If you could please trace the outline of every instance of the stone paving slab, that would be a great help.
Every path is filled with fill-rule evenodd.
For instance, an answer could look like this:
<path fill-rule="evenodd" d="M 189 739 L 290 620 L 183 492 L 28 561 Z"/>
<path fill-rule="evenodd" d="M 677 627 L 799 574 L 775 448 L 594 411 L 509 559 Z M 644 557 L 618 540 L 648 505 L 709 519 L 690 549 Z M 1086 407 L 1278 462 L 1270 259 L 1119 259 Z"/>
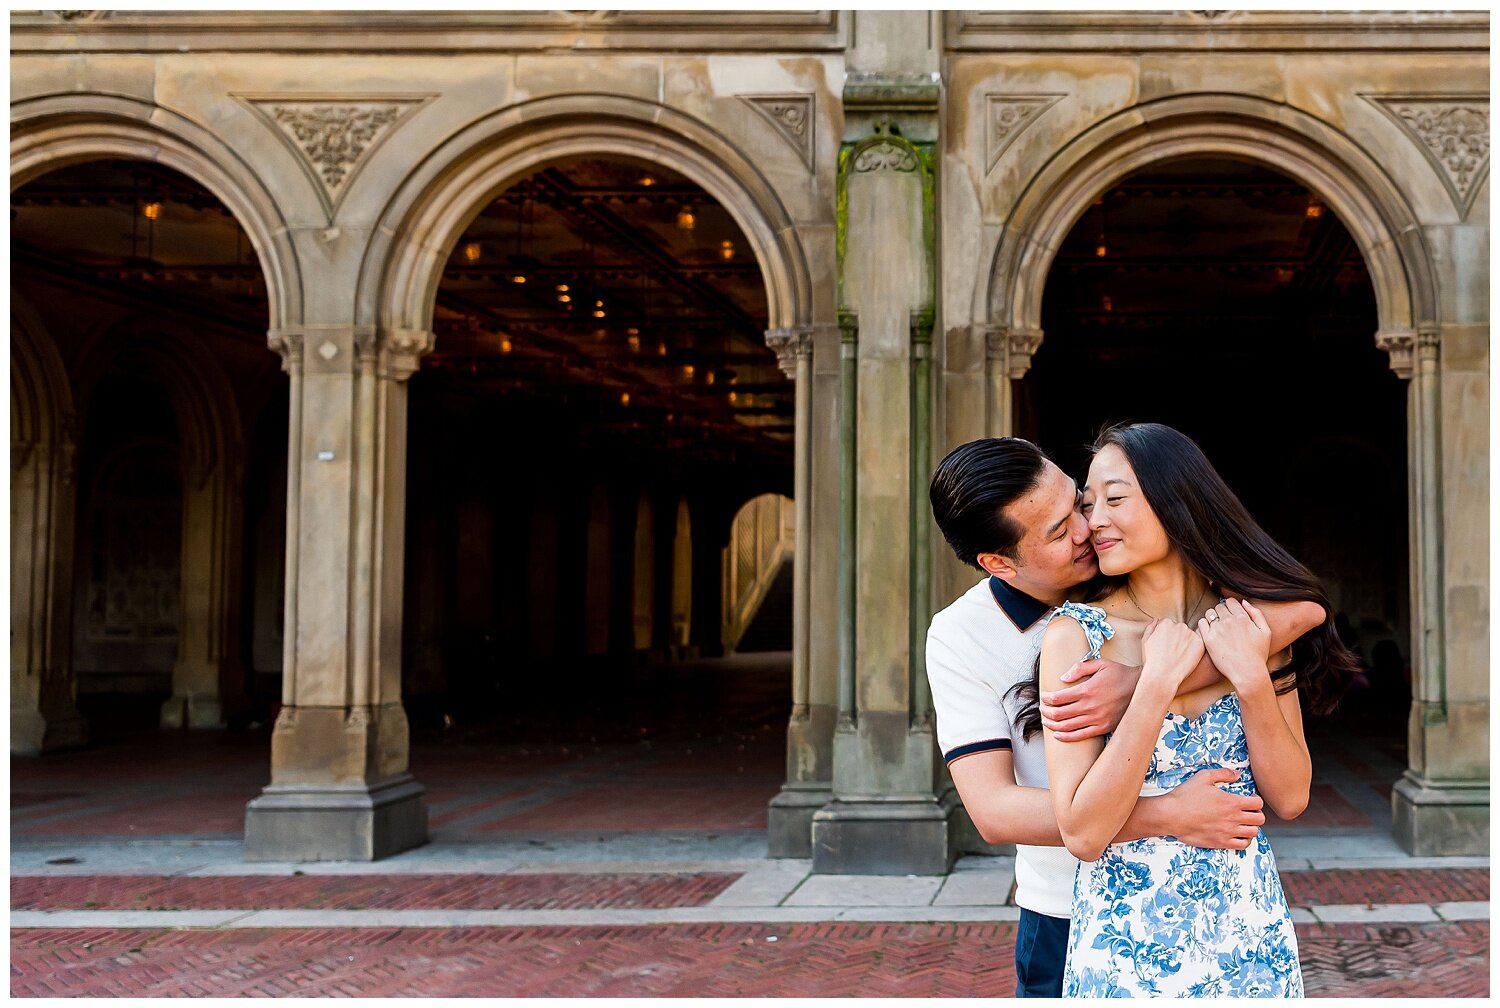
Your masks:
<path fill-rule="evenodd" d="M 1436 922 L 1439 918 L 1431 906 L 1424 904 L 1368 904 L 1364 905 L 1320 906 L 1306 908 L 1319 921 L 1329 923 L 1363 923 L 1368 922 L 1391 923 L 1421 923 Z"/>
<path fill-rule="evenodd" d="M 1009 901 L 1014 882 L 1014 869 L 1007 870 L 956 872 L 948 876 L 933 901 L 934 906 L 961 906 L 992 905 Z"/>
<path fill-rule="evenodd" d="M 64 932 L 15 929 L 11 933 L 12 996 L 191 996 L 824 997 L 1009 997 L 1014 990 L 1012 922 L 923 924 L 807 923 L 713 923 L 650 926 L 392 929 L 75 930 Z M 1299 924 L 1297 931 L 1307 993 L 1313 997 L 1489 996 L 1489 925 L 1475 922 L 1395 925 Z"/>
<path fill-rule="evenodd" d="M 784 900 L 785 906 L 818 906 L 822 907 L 855 906 L 905 907 L 929 905 L 945 880 L 936 876 L 866 876 L 844 875 L 809 875 L 802 884 Z"/>
<path fill-rule="evenodd" d="M 1490 906 L 1488 901 L 1482 902 L 1472 901 L 1470 902 L 1455 902 L 1438 904 L 1433 908 L 1439 917 L 1448 921 L 1458 921 L 1489 920 Z"/>
<path fill-rule="evenodd" d="M 811 860 L 769 860 L 749 869 L 712 901 L 712 905 L 717 907 L 774 906 L 782 904 L 810 873 Z"/>

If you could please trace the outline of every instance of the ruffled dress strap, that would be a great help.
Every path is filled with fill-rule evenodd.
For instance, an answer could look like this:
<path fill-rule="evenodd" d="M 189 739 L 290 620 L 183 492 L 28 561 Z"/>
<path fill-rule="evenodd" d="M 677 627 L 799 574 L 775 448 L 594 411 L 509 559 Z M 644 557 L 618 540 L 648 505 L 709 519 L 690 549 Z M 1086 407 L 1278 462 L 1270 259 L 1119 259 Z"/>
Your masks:
<path fill-rule="evenodd" d="M 1084 631 L 1090 649 L 1085 659 L 1098 659 L 1104 642 L 1114 636 L 1114 628 L 1108 623 L 1105 612 L 1099 608 L 1073 602 L 1065 602 L 1047 617 L 1047 622 L 1060 615 L 1066 615 L 1076 620 Z"/>

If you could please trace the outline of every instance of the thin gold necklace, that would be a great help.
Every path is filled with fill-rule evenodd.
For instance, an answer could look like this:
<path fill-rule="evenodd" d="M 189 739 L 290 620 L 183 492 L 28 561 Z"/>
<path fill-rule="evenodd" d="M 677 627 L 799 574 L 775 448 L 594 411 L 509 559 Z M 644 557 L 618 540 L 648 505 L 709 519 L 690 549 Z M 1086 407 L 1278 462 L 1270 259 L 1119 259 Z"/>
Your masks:
<path fill-rule="evenodd" d="M 1126 593 L 1131 602 L 1136 606 L 1138 610 L 1150 620 L 1159 619 L 1144 609 L 1136 598 L 1127 580 L 1125 587 Z M 1211 595 L 1210 591 L 1205 590 L 1196 601 L 1201 601 Z M 1190 615 L 1193 610 L 1189 608 L 1188 612 Z"/>

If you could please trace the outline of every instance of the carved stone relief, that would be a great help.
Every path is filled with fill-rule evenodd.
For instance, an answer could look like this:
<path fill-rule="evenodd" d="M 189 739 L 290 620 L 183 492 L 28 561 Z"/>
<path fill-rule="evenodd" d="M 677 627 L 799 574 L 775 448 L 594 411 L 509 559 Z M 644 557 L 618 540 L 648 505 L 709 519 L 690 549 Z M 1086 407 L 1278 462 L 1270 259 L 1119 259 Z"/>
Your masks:
<path fill-rule="evenodd" d="M 914 152 L 908 148 L 887 140 L 865 148 L 854 159 L 850 169 L 855 173 L 864 173 L 880 171 L 913 172 L 917 170 L 918 160 Z"/>
<path fill-rule="evenodd" d="M 778 366 L 788 379 L 795 380 L 798 361 L 812 356 L 813 340 L 811 331 L 806 329 L 773 329 L 766 332 L 767 345 L 777 354 Z"/>
<path fill-rule="evenodd" d="M 815 100 L 812 94 L 772 95 L 741 96 L 741 100 L 745 102 L 766 118 L 797 152 L 808 169 L 814 168 Z"/>
<path fill-rule="evenodd" d="M 1461 216 L 1467 216 L 1477 192 L 1488 171 L 1488 98 L 1481 95 L 1382 96 L 1366 95 L 1367 99 L 1373 102 L 1420 146 L 1443 180 Z"/>
<path fill-rule="evenodd" d="M 987 172 L 993 170 L 1000 157 L 1016 138 L 1022 132 L 1044 112 L 1063 98 L 1063 94 L 1017 95 L 987 94 L 986 127 Z"/>
<path fill-rule="evenodd" d="M 316 183 L 330 223 L 349 184 L 375 148 L 389 136 L 399 122 L 432 96 L 424 95 L 351 100 L 347 97 L 288 96 L 238 96 L 257 112 L 297 154 Z"/>

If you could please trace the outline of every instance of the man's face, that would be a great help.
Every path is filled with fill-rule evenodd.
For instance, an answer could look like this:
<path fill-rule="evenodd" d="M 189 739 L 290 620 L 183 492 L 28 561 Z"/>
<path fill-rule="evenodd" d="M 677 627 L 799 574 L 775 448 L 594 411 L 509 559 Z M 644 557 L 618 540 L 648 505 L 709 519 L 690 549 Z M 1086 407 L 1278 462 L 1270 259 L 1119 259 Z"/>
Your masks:
<path fill-rule="evenodd" d="M 1008 582 L 1011 586 L 1040 601 L 1058 604 L 1068 590 L 1095 575 L 1098 567 L 1088 525 L 1078 508 L 1081 495 L 1074 481 L 1048 460 L 1037 486 L 1005 508 L 1003 513 L 1023 531 L 1013 557 L 996 554 L 981 554 L 980 561 L 986 570 Z"/>

